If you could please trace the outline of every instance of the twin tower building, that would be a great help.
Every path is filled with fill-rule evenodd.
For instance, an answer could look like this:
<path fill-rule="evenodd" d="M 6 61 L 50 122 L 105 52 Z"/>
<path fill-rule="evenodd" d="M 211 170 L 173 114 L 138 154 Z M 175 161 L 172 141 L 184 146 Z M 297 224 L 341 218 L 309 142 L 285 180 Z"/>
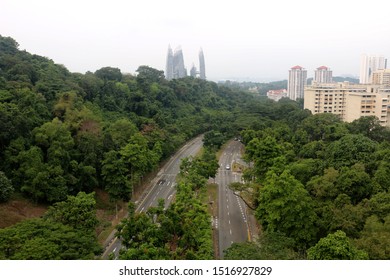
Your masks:
<path fill-rule="evenodd" d="M 173 53 L 171 46 L 169 46 L 167 55 L 166 64 L 166 68 L 165 75 L 167 80 L 182 78 L 187 76 L 187 70 L 184 64 L 183 52 L 180 46 L 177 47 Z M 193 63 L 193 65 L 190 71 L 190 76 L 195 77 L 202 79 L 206 79 L 205 68 L 205 63 L 203 51 L 204 50 L 200 49 L 199 54 L 199 72 Z"/>

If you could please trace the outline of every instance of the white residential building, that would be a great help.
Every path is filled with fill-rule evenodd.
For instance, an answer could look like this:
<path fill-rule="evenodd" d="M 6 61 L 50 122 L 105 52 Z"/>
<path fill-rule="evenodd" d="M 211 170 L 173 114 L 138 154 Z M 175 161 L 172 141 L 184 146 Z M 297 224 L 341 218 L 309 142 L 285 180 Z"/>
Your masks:
<path fill-rule="evenodd" d="M 374 72 L 381 69 L 386 69 L 387 67 L 387 61 L 384 56 L 378 55 L 368 55 L 364 54 L 361 56 L 360 69 L 360 84 L 368 84 L 372 83 L 372 76 L 373 72 Z"/>
<path fill-rule="evenodd" d="M 293 100 L 297 100 L 299 98 L 303 98 L 304 94 L 304 87 L 306 86 L 307 82 L 307 71 L 302 67 L 297 65 L 297 66 L 292 67 L 289 71 L 288 87 L 287 92 L 287 97 L 288 97 Z"/>

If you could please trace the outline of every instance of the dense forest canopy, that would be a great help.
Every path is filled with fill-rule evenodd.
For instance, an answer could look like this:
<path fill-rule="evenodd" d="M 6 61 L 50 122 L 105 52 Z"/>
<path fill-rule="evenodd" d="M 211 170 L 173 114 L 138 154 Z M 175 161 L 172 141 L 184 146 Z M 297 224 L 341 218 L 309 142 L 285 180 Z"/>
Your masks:
<path fill-rule="evenodd" d="M 183 160 L 176 201 L 167 210 L 157 206 L 145 214 L 132 213 L 133 205 L 129 205 L 130 216 L 119 225 L 119 234 L 128 245 L 128 250 L 121 253 L 121 258 L 148 259 L 210 259 L 213 255 L 209 214 L 200 200 L 208 178 L 215 176 L 217 166 L 214 154 L 228 139 L 239 135 L 245 145 L 245 159 L 252 166 L 244 171 L 245 184 L 235 184 L 235 188 L 252 194 L 249 203 L 254 209 L 262 231 L 257 241 L 234 245 L 224 255 L 231 259 L 390 259 L 390 132 L 373 117 L 365 117 L 350 123 L 343 123 L 335 115 L 323 114 L 313 115 L 296 102 L 286 99 L 275 102 L 264 97 L 256 97 L 238 89 L 191 77 L 166 81 L 163 71 L 140 65 L 136 75 L 124 74 L 117 68 L 109 66 L 84 74 L 71 72 L 47 58 L 19 50 L 17 42 L 12 38 L 0 36 L 0 203 L 4 203 L 16 196 L 23 196 L 36 203 L 51 205 L 44 217 L 25 221 L 0 230 L 0 259 L 80 259 L 93 258 L 101 252 L 94 230 L 96 226 L 94 190 L 105 190 L 112 201 L 130 201 L 134 189 L 144 175 L 152 171 L 190 138 L 203 133 L 206 152 L 199 158 Z"/>

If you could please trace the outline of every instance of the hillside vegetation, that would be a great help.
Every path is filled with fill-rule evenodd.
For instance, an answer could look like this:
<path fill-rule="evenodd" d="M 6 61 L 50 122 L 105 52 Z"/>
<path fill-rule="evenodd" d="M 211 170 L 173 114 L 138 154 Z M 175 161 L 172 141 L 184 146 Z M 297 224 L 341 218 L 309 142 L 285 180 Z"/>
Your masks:
<path fill-rule="evenodd" d="M 233 244 L 224 255 L 232 259 L 390 259 L 390 132 L 373 117 L 367 117 L 345 124 L 332 114 L 313 115 L 296 102 L 286 99 L 276 102 L 207 81 L 189 77 L 167 81 L 162 71 L 141 65 L 136 75 L 124 74 L 117 68 L 109 66 L 83 74 L 71 72 L 47 58 L 20 50 L 15 39 L 0 36 L 0 219 L 7 220 L 4 204 L 25 200 L 40 207 L 37 218 L 25 220 L 0 230 L 0 259 L 94 259 L 103 251 L 97 241 L 96 231 L 101 222 L 96 217 L 97 193 L 106 193 L 113 204 L 130 201 L 135 190 L 146 176 L 190 138 L 204 133 L 205 152 L 201 157 L 183 160 L 176 202 L 167 209 L 157 207 L 144 214 L 135 214 L 133 205 L 129 204 L 130 216 L 119 224 L 119 233 L 129 249 L 120 253 L 121 259 L 209 259 L 213 257 L 210 217 L 201 201 L 208 178 L 214 176 L 217 168 L 214 154 L 229 138 L 240 136 L 245 146 L 245 159 L 252 164 L 244 173 L 245 183 L 232 186 L 246 198 L 253 207 L 262 230 L 258 240 L 249 243 Z"/>

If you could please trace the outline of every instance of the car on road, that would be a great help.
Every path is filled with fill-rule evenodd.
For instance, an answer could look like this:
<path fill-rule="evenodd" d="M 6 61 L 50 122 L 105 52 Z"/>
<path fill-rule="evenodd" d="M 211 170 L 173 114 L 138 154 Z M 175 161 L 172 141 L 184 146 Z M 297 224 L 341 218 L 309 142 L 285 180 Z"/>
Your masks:
<path fill-rule="evenodd" d="M 230 170 L 231 168 L 229 164 L 227 164 L 225 168 L 227 169 L 225 170 Z"/>

